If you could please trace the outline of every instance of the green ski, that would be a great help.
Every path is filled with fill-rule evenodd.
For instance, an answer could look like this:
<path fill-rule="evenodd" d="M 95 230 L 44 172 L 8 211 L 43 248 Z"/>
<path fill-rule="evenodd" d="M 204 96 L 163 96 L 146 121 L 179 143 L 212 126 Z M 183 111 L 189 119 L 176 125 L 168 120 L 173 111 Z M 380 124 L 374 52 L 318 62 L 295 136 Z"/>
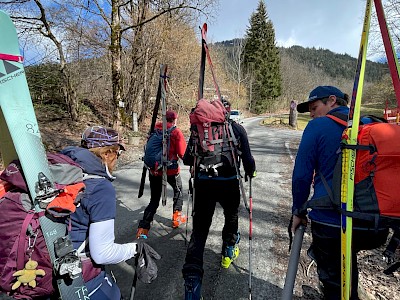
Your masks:
<path fill-rule="evenodd" d="M 14 25 L 8 15 L 0 10 L 0 29 L 1 33 L 0 48 L 0 106 L 1 110 L 0 117 L 0 149 L 5 165 L 14 159 L 19 159 L 36 212 L 44 211 L 43 204 L 51 197 L 57 195 L 58 191 L 54 187 L 51 173 L 49 169 L 44 146 L 43 146 L 37 121 L 26 80 L 24 68 L 22 63 L 23 59 L 20 55 L 17 33 Z M 57 271 L 62 267 L 66 267 L 66 262 L 62 260 L 63 256 L 55 250 L 59 238 L 67 237 L 67 230 L 64 220 L 55 222 L 46 216 L 40 217 L 40 223 L 53 266 L 58 265 Z M 73 277 L 69 272 L 60 277 L 56 275 L 58 288 L 62 299 L 66 300 L 79 299 L 89 299 L 79 266 L 79 259 L 76 255 L 77 262 Z M 56 254 L 59 254 L 58 260 Z"/>

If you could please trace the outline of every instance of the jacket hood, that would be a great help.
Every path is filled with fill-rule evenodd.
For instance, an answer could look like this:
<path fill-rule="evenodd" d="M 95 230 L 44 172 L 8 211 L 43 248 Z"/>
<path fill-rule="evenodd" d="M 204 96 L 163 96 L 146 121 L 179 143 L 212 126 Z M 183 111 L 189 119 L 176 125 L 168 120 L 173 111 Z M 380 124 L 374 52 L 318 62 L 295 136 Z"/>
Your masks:
<path fill-rule="evenodd" d="M 89 151 L 88 149 L 79 147 L 69 146 L 71 147 L 64 148 L 61 153 L 71 158 L 75 162 L 79 164 L 83 170 L 83 172 L 89 174 L 102 176 L 112 181 L 114 178 L 107 173 L 105 165 L 102 163 L 101 159 Z"/>

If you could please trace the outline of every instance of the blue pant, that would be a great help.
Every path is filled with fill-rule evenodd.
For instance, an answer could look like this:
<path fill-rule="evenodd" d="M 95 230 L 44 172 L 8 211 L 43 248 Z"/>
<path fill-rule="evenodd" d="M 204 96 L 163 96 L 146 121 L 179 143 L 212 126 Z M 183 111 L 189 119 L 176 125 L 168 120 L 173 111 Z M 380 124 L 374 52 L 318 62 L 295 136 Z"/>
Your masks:
<path fill-rule="evenodd" d="M 99 275 L 94 278 L 86 283 L 86 286 L 89 292 L 90 300 L 121 300 L 121 294 L 120 290 L 118 286 L 110 274 L 108 274 L 103 270 Z"/>

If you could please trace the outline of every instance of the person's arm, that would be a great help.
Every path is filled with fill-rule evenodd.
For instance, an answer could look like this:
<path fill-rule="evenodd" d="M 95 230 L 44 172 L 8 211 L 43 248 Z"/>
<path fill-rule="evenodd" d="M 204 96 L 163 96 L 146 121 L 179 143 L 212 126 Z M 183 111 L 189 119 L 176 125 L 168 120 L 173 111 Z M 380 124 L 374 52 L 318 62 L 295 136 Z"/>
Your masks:
<path fill-rule="evenodd" d="M 194 147 L 193 142 L 193 131 L 196 130 L 195 127 L 195 125 L 192 125 L 191 128 L 191 132 L 192 132 L 189 138 L 185 152 L 182 159 L 184 164 L 185 165 L 189 166 L 193 166 L 194 162 L 194 158 L 192 154 L 193 148 Z"/>
<path fill-rule="evenodd" d="M 177 131 L 176 148 L 176 153 L 179 158 L 183 159 L 187 146 L 184 135 L 183 134 L 181 130 L 177 128 L 176 131 Z"/>
<path fill-rule="evenodd" d="M 84 196 L 88 198 L 86 209 L 88 211 L 90 223 L 89 228 L 89 245 L 90 255 L 97 264 L 114 264 L 131 258 L 135 255 L 136 247 L 135 243 L 130 243 L 121 245 L 114 242 L 115 238 L 114 233 L 114 220 L 116 216 L 116 192 L 111 182 L 105 179 L 89 179 L 94 187 L 90 189 L 91 193 Z"/>
<path fill-rule="evenodd" d="M 117 244 L 115 243 L 114 228 L 114 219 L 106 220 L 106 221 L 91 223 L 89 230 L 89 243 L 90 255 L 94 261 L 98 264 L 116 264 L 129 259 L 135 256 L 137 247 L 135 243 Z"/>
<path fill-rule="evenodd" d="M 313 178 L 314 172 L 316 168 L 318 141 L 317 133 L 319 129 L 314 127 L 314 123 L 311 120 L 304 131 L 297 154 L 293 171 L 292 182 L 292 195 L 293 199 L 292 212 L 295 215 L 299 215 L 303 214 L 302 209 L 303 205 L 308 199 Z"/>
<path fill-rule="evenodd" d="M 241 152 L 240 156 L 242 160 L 243 166 L 245 173 L 251 177 L 253 177 L 254 173 L 255 173 L 256 169 L 255 161 L 251 153 L 251 151 L 246 131 L 245 130 L 241 125 L 235 122 L 232 122 L 232 128 L 237 139 L 239 144 L 238 148 Z"/>

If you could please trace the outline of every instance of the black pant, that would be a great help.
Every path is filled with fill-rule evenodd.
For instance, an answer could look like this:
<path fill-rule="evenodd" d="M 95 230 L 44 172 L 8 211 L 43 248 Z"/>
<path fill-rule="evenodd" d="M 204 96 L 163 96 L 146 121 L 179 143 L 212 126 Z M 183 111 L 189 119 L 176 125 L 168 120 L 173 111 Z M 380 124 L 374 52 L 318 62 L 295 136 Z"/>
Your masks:
<path fill-rule="evenodd" d="M 238 209 L 240 201 L 240 197 L 239 184 L 237 179 L 227 180 L 219 180 L 212 179 L 208 180 L 195 180 L 195 191 L 193 223 L 193 229 L 186 256 L 185 263 L 183 267 L 183 275 L 186 276 L 189 274 L 199 274 L 202 278 L 203 270 L 203 255 L 206 242 L 216 205 L 218 201 L 224 210 L 225 222 L 222 232 L 222 249 L 226 246 L 231 246 L 235 245 L 238 235 Z"/>
<path fill-rule="evenodd" d="M 329 226 L 314 222 L 311 222 L 311 228 L 313 240 L 312 243 L 312 251 L 316 260 L 319 279 L 324 284 L 324 299 L 335 300 L 341 299 L 341 238 L 341 228 Z M 357 253 L 361 250 L 368 250 L 380 247 L 387 241 L 388 229 L 376 231 L 372 229 L 370 230 L 360 230 L 354 229 L 352 237 L 352 269 L 351 292 L 350 299 L 354 300 L 358 299 L 358 278 Z"/>
<path fill-rule="evenodd" d="M 150 174 L 149 175 L 150 189 L 151 193 L 150 202 L 148 206 L 146 207 L 143 218 L 139 223 L 139 228 L 150 229 L 150 225 L 159 206 L 160 201 L 162 192 L 162 176 L 154 176 Z M 183 200 L 182 183 L 181 179 L 180 174 L 175 175 L 167 175 L 167 181 L 172 188 L 174 193 L 173 200 L 173 213 L 175 210 L 182 211 Z"/>

